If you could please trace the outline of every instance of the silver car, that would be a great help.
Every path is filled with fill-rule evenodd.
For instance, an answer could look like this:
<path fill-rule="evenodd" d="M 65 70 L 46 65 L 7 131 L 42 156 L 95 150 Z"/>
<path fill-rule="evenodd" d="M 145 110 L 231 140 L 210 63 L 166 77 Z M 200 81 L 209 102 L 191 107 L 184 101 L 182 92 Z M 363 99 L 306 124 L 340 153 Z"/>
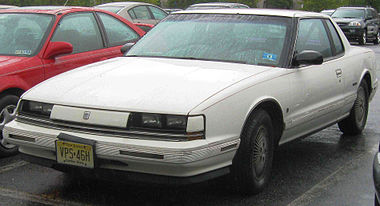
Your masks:
<path fill-rule="evenodd" d="M 114 2 L 112 3 L 108 3 L 95 6 L 97 8 L 106 10 L 117 14 L 134 23 L 139 23 L 155 25 L 169 14 L 159 7 L 148 3 L 140 2 Z"/>

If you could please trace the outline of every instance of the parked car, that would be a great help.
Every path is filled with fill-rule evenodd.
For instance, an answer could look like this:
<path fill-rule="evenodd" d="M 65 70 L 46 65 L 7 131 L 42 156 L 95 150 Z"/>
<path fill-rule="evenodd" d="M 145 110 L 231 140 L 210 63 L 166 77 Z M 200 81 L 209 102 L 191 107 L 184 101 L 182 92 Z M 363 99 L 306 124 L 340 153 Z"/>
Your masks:
<path fill-rule="evenodd" d="M 117 14 L 134 23 L 141 23 L 155 25 L 169 14 L 159 7 L 148 3 L 140 2 L 114 2 L 112 3 L 108 3 L 95 6 L 95 8 L 103 9 Z"/>
<path fill-rule="evenodd" d="M 329 9 L 327 10 L 323 10 L 319 13 L 325 14 L 330 16 L 334 13 L 335 9 Z"/>
<path fill-rule="evenodd" d="M 340 7 L 332 14 L 332 18 L 336 21 L 345 34 L 347 38 L 351 41 L 355 41 L 359 42 L 359 44 L 363 45 L 370 41 L 376 44 L 380 44 L 380 18 L 376 10 L 372 8 L 368 7 Z"/>
<path fill-rule="evenodd" d="M 25 93 L 18 105 L 16 119 L 5 126 L 3 132 L 5 142 L 17 145 L 30 161 L 64 171 L 78 173 L 101 178 L 124 180 L 181 183 L 195 182 L 231 173 L 242 193 L 256 193 L 262 190 L 270 179 L 274 151 L 277 146 L 323 129 L 336 123 L 344 134 L 356 135 L 362 132 L 366 124 L 369 103 L 377 90 L 375 53 L 368 48 L 351 47 L 343 33 L 330 17 L 322 14 L 288 10 L 238 9 L 216 9 L 183 11 L 172 14 L 159 23 L 131 48 L 132 42 L 122 47 L 122 51 L 128 51 L 125 56 L 80 68 L 63 74 L 42 83 Z"/>
<path fill-rule="evenodd" d="M 2 131 L 4 124 L 11 120 L 10 114 L 13 114 L 20 95 L 33 86 L 49 78 L 61 73 L 83 65 L 119 56 L 121 56 L 120 47 L 127 42 L 136 41 L 144 34 L 144 32 L 126 20 L 114 14 L 109 12 L 91 8 L 67 7 L 21 7 L 17 9 L 0 10 L 0 109 L 0 141 L 2 138 Z M 7 144 L 0 144 L 0 156 L 4 156 L 11 155 L 17 152 L 17 148 L 13 145 Z M 68 84 L 72 85 L 69 80 Z"/>
<path fill-rule="evenodd" d="M 207 9 L 213 9 L 230 8 L 248 8 L 250 7 L 244 4 L 239 3 L 225 2 L 211 2 L 209 3 L 200 3 L 191 5 L 185 10 L 190 10 Z"/>
<path fill-rule="evenodd" d="M 377 153 L 375 155 L 373 163 L 373 179 L 375 188 L 375 192 L 374 205 L 376 206 L 380 206 L 380 186 L 380 143 L 379 145 L 379 149 Z"/>

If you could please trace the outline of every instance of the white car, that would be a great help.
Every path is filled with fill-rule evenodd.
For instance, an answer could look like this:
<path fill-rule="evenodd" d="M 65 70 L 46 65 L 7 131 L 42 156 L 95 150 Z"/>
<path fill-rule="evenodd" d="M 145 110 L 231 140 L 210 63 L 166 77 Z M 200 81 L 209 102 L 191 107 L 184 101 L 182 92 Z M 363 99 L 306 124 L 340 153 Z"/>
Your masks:
<path fill-rule="evenodd" d="M 361 133 L 366 123 L 369 102 L 375 94 L 378 83 L 375 73 L 376 64 L 374 53 L 369 49 L 351 46 L 338 26 L 327 15 L 297 11 L 251 9 L 220 9 L 222 10 L 182 11 L 171 15 L 155 27 L 130 49 L 131 44 L 126 44 L 122 50 L 129 50 L 124 56 L 93 64 L 65 73 L 44 82 L 24 93 L 18 105 L 16 118 L 5 126 L 3 131 L 4 141 L 19 146 L 19 150 L 33 162 L 65 171 L 79 171 L 83 174 L 101 176 L 110 172 L 118 173 L 104 177 L 145 181 L 185 183 L 200 181 L 231 173 L 243 193 L 256 193 L 261 191 L 270 179 L 273 156 L 276 146 L 321 130 L 337 122 L 342 133 L 354 135 Z"/>

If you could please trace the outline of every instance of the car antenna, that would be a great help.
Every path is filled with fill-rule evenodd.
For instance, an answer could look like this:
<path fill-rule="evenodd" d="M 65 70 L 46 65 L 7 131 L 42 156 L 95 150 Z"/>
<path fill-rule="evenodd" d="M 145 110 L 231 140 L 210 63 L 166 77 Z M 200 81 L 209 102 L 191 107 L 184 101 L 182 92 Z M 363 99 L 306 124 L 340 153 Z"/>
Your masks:
<path fill-rule="evenodd" d="M 64 6 L 66 6 L 69 0 L 65 0 L 67 1 L 64 3 Z"/>

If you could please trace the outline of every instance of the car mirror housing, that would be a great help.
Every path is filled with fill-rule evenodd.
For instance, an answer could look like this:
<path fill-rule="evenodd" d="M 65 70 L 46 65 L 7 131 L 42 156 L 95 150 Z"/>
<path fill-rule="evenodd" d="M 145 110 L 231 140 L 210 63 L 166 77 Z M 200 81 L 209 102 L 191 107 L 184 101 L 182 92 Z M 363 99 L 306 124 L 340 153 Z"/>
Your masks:
<path fill-rule="evenodd" d="M 49 59 L 54 58 L 59 55 L 68 54 L 73 52 L 73 48 L 72 44 L 71 44 L 67 42 L 49 42 L 49 44 L 45 52 L 44 58 Z"/>
<path fill-rule="evenodd" d="M 293 59 L 292 64 L 293 66 L 308 65 L 319 65 L 323 63 L 323 56 L 320 52 L 312 50 L 305 50 L 295 55 Z"/>
<path fill-rule="evenodd" d="M 120 50 L 123 55 L 125 55 L 135 44 L 135 42 L 128 42 L 130 43 L 126 43 L 126 44 L 122 46 Z"/>

